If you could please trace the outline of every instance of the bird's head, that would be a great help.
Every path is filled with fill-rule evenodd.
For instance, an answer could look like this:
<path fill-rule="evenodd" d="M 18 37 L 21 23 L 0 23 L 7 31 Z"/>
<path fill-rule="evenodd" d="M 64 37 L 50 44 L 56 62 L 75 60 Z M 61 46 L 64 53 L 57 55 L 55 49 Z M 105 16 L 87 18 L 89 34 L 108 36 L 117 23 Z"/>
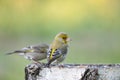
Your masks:
<path fill-rule="evenodd" d="M 71 40 L 65 32 L 61 32 L 57 34 L 55 38 L 55 40 L 59 41 L 66 44 L 70 41 L 71 41 Z"/>

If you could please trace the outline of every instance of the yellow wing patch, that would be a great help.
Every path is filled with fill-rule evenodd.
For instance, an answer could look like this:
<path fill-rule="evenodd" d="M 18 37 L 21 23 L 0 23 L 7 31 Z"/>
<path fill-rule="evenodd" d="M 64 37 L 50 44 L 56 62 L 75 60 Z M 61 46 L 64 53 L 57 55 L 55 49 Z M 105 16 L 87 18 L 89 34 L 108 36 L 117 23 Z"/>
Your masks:
<path fill-rule="evenodd" d="M 29 50 L 26 50 L 26 53 L 33 52 L 35 51 L 32 49 Z"/>
<path fill-rule="evenodd" d="M 54 53 L 56 49 L 52 49 L 50 54 L 50 58 L 51 60 L 53 56 L 52 56 Z"/>

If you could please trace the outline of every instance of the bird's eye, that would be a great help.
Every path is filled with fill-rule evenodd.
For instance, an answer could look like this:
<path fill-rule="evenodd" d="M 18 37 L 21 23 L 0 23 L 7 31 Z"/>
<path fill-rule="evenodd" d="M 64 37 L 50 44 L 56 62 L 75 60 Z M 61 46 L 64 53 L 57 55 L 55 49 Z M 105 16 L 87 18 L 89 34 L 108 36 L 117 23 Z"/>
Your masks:
<path fill-rule="evenodd" d="M 65 41 L 67 37 L 63 37 L 63 38 Z"/>
<path fill-rule="evenodd" d="M 28 48 L 31 48 L 29 45 Z"/>
<path fill-rule="evenodd" d="M 28 46 L 29 49 L 32 49 L 32 46 Z"/>

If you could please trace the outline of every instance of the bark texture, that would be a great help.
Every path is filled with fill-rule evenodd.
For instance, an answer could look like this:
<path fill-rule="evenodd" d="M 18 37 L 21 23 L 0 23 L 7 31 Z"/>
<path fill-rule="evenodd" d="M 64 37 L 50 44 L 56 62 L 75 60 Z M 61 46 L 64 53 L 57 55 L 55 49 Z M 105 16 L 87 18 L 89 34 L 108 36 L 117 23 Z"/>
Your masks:
<path fill-rule="evenodd" d="M 120 64 L 66 64 L 57 66 L 53 65 L 49 68 L 47 68 L 46 69 L 45 64 L 33 63 L 34 64 L 27 65 L 25 68 L 25 80 L 120 80 Z"/>

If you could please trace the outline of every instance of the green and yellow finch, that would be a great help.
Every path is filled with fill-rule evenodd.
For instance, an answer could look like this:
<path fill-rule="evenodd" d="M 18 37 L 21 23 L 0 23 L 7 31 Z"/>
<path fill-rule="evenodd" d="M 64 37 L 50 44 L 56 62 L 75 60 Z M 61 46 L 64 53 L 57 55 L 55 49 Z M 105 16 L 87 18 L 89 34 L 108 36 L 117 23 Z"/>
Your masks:
<path fill-rule="evenodd" d="M 48 68 L 52 62 L 56 64 L 58 64 L 63 61 L 66 57 L 68 49 L 68 42 L 71 40 L 65 32 L 61 32 L 57 34 L 54 39 L 48 50 L 47 57 L 48 62 L 46 65 Z"/>
<path fill-rule="evenodd" d="M 47 51 L 49 47 L 47 44 L 41 44 L 37 45 L 34 45 L 22 48 L 23 49 L 12 51 L 14 52 L 7 53 L 8 55 L 13 54 L 18 54 L 25 57 L 26 59 L 31 60 L 37 62 L 40 60 L 46 59 L 47 55 Z"/>

